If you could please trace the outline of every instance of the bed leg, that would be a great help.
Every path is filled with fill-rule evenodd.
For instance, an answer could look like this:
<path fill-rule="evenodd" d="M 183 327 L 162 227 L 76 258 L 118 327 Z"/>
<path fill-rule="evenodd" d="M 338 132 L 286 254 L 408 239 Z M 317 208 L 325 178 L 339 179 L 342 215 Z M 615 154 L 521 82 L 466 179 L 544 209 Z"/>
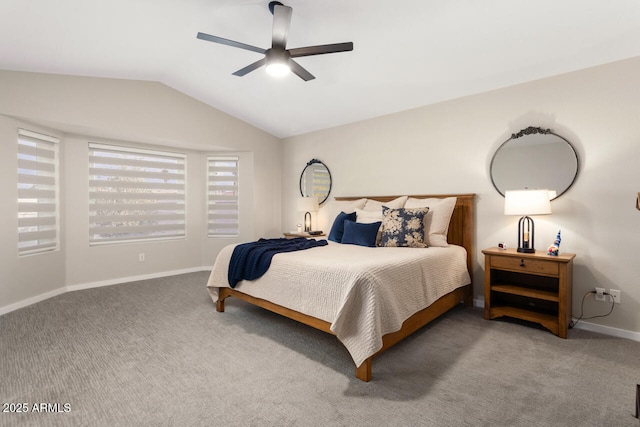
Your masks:
<path fill-rule="evenodd" d="M 470 296 L 466 296 L 463 301 L 463 304 L 468 307 L 473 307 L 473 297 L 472 295 Z"/>
<path fill-rule="evenodd" d="M 468 290 L 465 294 L 463 301 L 464 305 L 468 307 L 473 307 L 473 292 L 471 286 L 470 284 Z"/>
<path fill-rule="evenodd" d="M 224 299 L 218 299 L 216 303 L 216 308 L 217 312 L 224 312 L 225 308 Z"/>
<path fill-rule="evenodd" d="M 363 362 L 360 366 L 356 367 L 356 378 L 357 378 L 365 382 L 369 382 L 371 379 L 371 374 L 372 358 L 370 357 Z"/>

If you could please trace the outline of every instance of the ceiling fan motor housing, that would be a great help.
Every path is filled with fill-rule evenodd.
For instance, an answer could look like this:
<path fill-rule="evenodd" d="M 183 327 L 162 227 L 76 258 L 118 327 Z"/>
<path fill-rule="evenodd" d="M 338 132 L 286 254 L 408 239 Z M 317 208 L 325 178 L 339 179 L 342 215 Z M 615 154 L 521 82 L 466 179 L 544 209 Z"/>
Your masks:
<path fill-rule="evenodd" d="M 281 2 L 275 1 L 271 1 L 268 6 L 269 9 L 272 14 L 274 14 L 274 10 L 275 6 L 284 6 Z"/>
<path fill-rule="evenodd" d="M 290 56 L 289 52 L 287 50 L 276 48 L 270 48 L 265 52 L 266 60 L 266 64 L 268 65 L 272 63 L 277 63 L 275 62 L 287 64 L 289 62 Z"/>

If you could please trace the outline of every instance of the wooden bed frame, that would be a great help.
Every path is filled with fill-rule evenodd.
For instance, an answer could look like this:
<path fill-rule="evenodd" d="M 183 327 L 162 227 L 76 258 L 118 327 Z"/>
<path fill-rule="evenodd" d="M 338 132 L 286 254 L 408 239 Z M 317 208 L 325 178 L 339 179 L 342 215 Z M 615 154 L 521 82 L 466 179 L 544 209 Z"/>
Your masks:
<path fill-rule="evenodd" d="M 403 324 L 400 330 L 383 336 L 383 346 L 378 352 L 365 360 L 360 366 L 356 367 L 356 377 L 361 380 L 367 382 L 371 380 L 372 374 L 372 358 L 384 351 L 457 305 L 461 302 L 468 306 L 472 306 L 472 285 L 470 284 L 457 289 L 442 297 L 429 306 L 411 316 Z M 465 247 L 467 254 L 467 268 L 472 277 L 474 249 L 475 194 L 451 194 L 449 195 L 413 195 L 409 197 L 422 198 L 434 198 L 457 197 L 456 205 L 450 223 L 448 234 L 448 243 Z M 227 297 L 232 296 L 333 335 L 330 329 L 331 324 L 325 321 L 287 308 L 262 299 L 253 297 L 231 288 L 221 287 L 219 293 L 216 308 L 218 312 L 224 312 L 224 302 Z M 385 202 L 390 201 L 400 196 L 363 196 L 369 199 Z M 335 200 L 342 201 L 356 200 L 363 197 L 335 197 Z"/>

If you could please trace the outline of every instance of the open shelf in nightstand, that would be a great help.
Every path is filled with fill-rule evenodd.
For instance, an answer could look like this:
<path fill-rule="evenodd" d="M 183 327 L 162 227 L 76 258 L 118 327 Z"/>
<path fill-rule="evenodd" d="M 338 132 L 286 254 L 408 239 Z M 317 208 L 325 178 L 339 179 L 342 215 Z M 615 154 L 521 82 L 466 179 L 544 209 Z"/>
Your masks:
<path fill-rule="evenodd" d="M 528 288 L 515 285 L 501 284 L 494 284 L 491 288 L 493 292 L 498 292 L 515 295 L 520 295 L 525 297 L 544 300 L 548 301 L 559 302 L 559 297 L 557 293 L 532 288 Z"/>
<path fill-rule="evenodd" d="M 559 301 L 559 285 L 557 277 L 542 276 L 528 273 L 508 271 L 502 270 L 498 268 L 492 268 L 491 275 L 491 290 L 494 292 L 500 292 L 515 295 L 520 295 L 525 297 L 557 302 Z"/>

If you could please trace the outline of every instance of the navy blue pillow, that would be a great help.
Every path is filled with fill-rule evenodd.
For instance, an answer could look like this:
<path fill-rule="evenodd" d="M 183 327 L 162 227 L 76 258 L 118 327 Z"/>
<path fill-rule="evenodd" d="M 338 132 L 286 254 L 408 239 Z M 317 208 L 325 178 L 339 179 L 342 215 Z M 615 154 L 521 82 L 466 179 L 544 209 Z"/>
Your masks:
<path fill-rule="evenodd" d="M 362 246 L 375 247 L 378 231 L 381 225 L 381 222 L 369 223 L 358 223 L 354 221 L 346 220 L 344 223 L 344 233 L 341 244 L 353 244 Z"/>
<path fill-rule="evenodd" d="M 334 241 L 340 243 L 342 242 L 344 231 L 344 223 L 346 220 L 355 221 L 356 219 L 356 214 L 355 212 L 348 214 L 344 212 L 340 212 L 335 219 L 330 231 L 328 238 L 328 240 Z"/>

